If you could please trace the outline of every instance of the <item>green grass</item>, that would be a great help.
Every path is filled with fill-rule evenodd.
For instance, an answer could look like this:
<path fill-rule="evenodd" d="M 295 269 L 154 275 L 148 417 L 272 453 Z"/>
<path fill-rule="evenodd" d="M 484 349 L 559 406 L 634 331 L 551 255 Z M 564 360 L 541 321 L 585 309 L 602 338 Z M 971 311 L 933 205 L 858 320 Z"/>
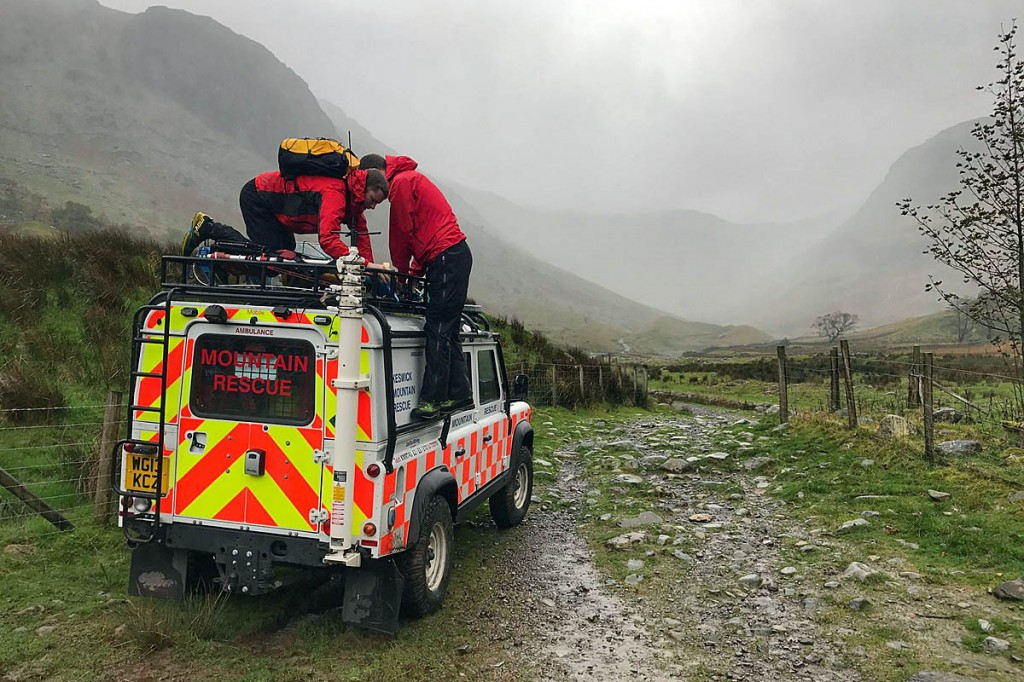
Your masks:
<path fill-rule="evenodd" d="M 513 625 L 519 618 L 516 601 L 503 598 L 507 585 L 499 578 L 514 562 L 516 542 L 528 529 L 499 530 L 491 523 L 485 504 L 468 523 L 457 526 L 455 566 L 445 608 L 422 621 L 405 621 L 395 638 L 372 635 L 342 624 L 339 612 L 305 613 L 307 592 L 297 587 L 255 598 L 193 599 L 183 605 L 125 596 L 130 554 L 118 529 L 97 527 L 88 500 L 80 498 L 85 505 L 72 516 L 78 527 L 73 533 L 57 534 L 41 520 L 0 526 L 0 548 L 17 542 L 18 550 L 0 551 L 0 582 L 6 586 L 0 598 L 0 671 L 30 679 L 77 680 L 104 679 L 118 674 L 136 678 L 151 675 L 200 676 L 212 680 L 431 680 L 435 679 L 518 680 L 529 676 L 521 666 L 532 657 L 513 646 L 520 634 Z M 635 410 L 581 412 L 553 409 L 535 411 L 535 457 L 551 462 L 549 467 L 538 466 L 535 493 L 548 500 L 547 489 L 558 473 L 556 449 L 580 437 L 585 424 L 593 418 L 626 419 L 640 413 Z M 37 629 L 52 624 L 56 630 L 39 636 Z M 20 442 L 36 442 L 45 436 L 22 436 Z M 457 648 L 468 643 L 473 649 L 459 654 Z M 48 476 L 48 469 L 39 469 L 40 480 Z"/>
<path fill-rule="evenodd" d="M 791 428 L 783 433 L 771 433 L 775 425 L 769 421 L 741 428 L 772 439 L 765 449 L 773 462 L 762 471 L 774 476 L 773 492 L 798 515 L 830 530 L 866 511 L 878 511 L 882 515 L 870 519 L 870 525 L 843 535 L 844 543 L 866 554 L 906 555 L 909 550 L 896 539 L 919 544 L 921 549 L 910 551 L 914 564 L 935 579 L 948 579 L 952 571 L 959 571 L 957 579 L 975 585 L 989 585 L 1007 575 L 1024 575 L 1024 505 L 1008 503 L 1006 494 L 1024 488 L 1024 465 L 1006 464 L 995 447 L 978 456 L 929 465 L 915 440 L 884 440 L 869 425 L 851 432 L 840 419 L 806 413 L 791 420 Z M 926 494 L 931 488 L 952 494 L 949 502 L 935 503 Z M 970 426 L 951 427 L 949 436 L 966 437 L 977 435 Z M 864 495 L 884 496 L 879 499 L 854 499 Z M 861 464 L 866 458 L 874 461 L 869 467 Z"/>
<path fill-rule="evenodd" d="M 456 533 L 456 564 L 445 609 L 423 620 L 404 622 L 396 638 L 368 634 L 342 624 L 338 611 L 304 615 L 294 610 L 306 594 L 284 589 L 262 598 L 194 599 L 184 605 L 124 597 L 129 555 L 118 530 L 82 526 L 72 534 L 43 538 L 33 544 L 29 554 L 0 554 L 0 576 L 5 586 L 0 624 L 0 669 L 30 679 L 78 680 L 105 679 L 119 672 L 154 670 L 179 676 L 199 675 L 212 680 L 336 679 L 341 680 L 425 680 L 439 677 L 495 680 L 516 679 L 510 652 L 511 640 L 487 634 L 502 631 L 515 614 L 513 608 L 500 604 L 501 585 L 494 582 L 496 544 L 514 543 L 518 531 L 503 533 L 483 523 L 459 526 Z M 53 633 L 38 635 L 35 630 L 46 625 L 57 626 Z M 461 655 L 455 648 L 472 643 L 473 651 Z M 499 660 L 507 663 L 501 668 L 491 668 Z"/>

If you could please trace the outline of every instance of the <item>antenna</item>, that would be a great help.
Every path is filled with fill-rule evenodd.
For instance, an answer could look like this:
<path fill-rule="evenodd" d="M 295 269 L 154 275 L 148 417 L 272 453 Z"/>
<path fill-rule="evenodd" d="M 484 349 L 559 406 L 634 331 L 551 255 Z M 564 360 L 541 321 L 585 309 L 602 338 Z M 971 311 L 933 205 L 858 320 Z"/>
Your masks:
<path fill-rule="evenodd" d="M 348 148 L 352 150 L 352 137 L 351 130 L 348 130 Z"/>

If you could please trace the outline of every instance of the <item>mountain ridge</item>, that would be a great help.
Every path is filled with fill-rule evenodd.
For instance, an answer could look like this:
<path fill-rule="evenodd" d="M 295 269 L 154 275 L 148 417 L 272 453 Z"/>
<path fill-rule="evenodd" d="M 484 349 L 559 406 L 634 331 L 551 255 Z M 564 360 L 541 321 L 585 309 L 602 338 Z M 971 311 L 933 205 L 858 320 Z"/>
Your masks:
<path fill-rule="evenodd" d="M 147 236 L 177 237 L 197 208 L 227 222 L 242 225 L 235 199 L 242 184 L 259 172 L 274 167 L 274 152 L 280 139 L 297 134 L 339 136 L 341 127 L 381 147 L 358 151 L 387 151 L 387 147 L 337 107 L 333 121 L 303 80 L 264 47 L 206 17 L 159 7 L 134 15 L 103 7 L 93 0 L 42 0 L 33 4 L 0 0 L 6 21 L 0 24 L 0 55 L 18 54 L 18 61 L 0 60 L 0 87 L 19 96 L 0 99 L 0 173 L 60 204 L 70 199 L 90 206 L 108 221 L 125 224 Z M 457 190 L 444 188 L 466 227 L 477 259 L 470 294 L 499 314 L 516 315 L 562 342 L 577 343 L 600 353 L 623 350 L 619 338 L 661 354 L 695 350 L 710 337 L 704 328 L 666 314 L 538 260 L 499 227 L 495 229 Z M 657 343 L 643 338 L 647 329 L 657 330 L 666 316 L 680 333 Z M 709 339 L 721 346 L 729 342 L 733 327 L 717 327 Z M 368 214 L 376 230 L 384 231 L 386 210 Z M 736 328 L 737 336 L 765 335 L 754 330 Z M 374 237 L 383 254 L 382 236 Z"/>

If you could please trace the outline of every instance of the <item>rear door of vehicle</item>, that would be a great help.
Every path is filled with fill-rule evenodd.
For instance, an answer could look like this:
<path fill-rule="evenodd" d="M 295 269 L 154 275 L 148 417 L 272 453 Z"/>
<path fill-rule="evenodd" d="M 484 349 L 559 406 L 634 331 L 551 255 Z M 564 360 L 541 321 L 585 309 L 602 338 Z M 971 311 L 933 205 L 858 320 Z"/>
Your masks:
<path fill-rule="evenodd" d="M 182 404 L 175 481 L 175 513 L 180 521 L 272 532 L 316 532 L 321 505 L 322 460 L 315 455 L 324 448 L 322 369 L 325 342 L 318 330 L 275 326 L 198 324 L 190 328 L 182 395 Z"/>

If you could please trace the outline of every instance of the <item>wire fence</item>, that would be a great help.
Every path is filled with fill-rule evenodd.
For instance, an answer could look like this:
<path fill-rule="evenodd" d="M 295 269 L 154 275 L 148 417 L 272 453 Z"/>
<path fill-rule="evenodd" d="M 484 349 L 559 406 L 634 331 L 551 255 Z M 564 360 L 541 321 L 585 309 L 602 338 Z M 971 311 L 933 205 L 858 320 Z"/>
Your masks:
<path fill-rule="evenodd" d="M 113 435 L 124 431 L 126 406 L 118 393 L 110 393 L 107 403 L 0 409 L 0 547 L 72 529 L 79 525 L 103 520 L 113 497 L 109 474 Z"/>
<path fill-rule="evenodd" d="M 612 362 L 592 364 L 520 363 L 507 369 L 511 373 L 525 374 L 529 379 L 529 391 L 526 399 L 533 405 L 566 407 L 572 409 L 602 404 L 633 406 L 646 406 L 648 402 L 648 371 L 645 365 Z"/>
<path fill-rule="evenodd" d="M 714 388 L 726 394 L 746 379 L 763 380 L 763 396 L 732 406 L 777 411 L 781 422 L 787 422 L 790 404 L 801 410 L 833 413 L 846 418 L 851 428 L 869 421 L 878 422 L 880 430 L 903 430 L 902 436 L 923 435 L 926 458 L 934 459 L 935 422 L 991 421 L 1024 438 L 1024 371 L 1012 357 L 992 356 L 983 359 L 948 356 L 937 362 L 932 353 L 922 353 L 918 345 L 910 358 L 854 354 L 845 340 L 828 355 L 788 359 L 784 347 L 778 347 L 778 360 L 763 358 L 747 363 L 732 361 L 696 361 L 670 367 L 669 381 L 687 384 L 700 391 L 687 397 L 700 401 L 704 397 L 723 405 Z M 903 425 L 888 416 L 908 419 Z M 659 370 L 657 378 L 661 384 L 667 383 Z M 969 366 L 957 365 L 958 359 Z"/>
<path fill-rule="evenodd" d="M 127 405 L 113 392 L 103 404 L 2 409 L 0 413 L 0 546 L 39 537 L 84 523 L 103 522 L 109 513 L 114 495 L 110 482 L 111 453 L 116 436 L 125 430 Z M 508 368 L 509 374 L 522 373 L 529 378 L 528 400 L 535 405 L 556 405 L 575 409 L 603 403 L 637 406 L 646 405 L 648 400 L 648 371 L 643 365 L 610 362 L 597 364 L 522 363 Z"/>

